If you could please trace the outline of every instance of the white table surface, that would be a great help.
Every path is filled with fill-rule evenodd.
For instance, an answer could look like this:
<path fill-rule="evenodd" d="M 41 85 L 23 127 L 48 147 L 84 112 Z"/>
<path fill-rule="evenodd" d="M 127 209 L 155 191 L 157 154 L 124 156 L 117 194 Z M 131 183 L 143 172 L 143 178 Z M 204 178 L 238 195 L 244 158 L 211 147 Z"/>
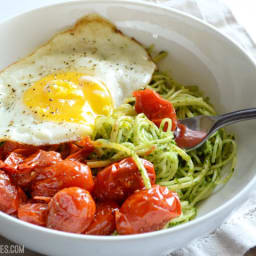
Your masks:
<path fill-rule="evenodd" d="M 233 13 L 238 22 L 246 29 L 248 33 L 254 41 L 255 43 L 256 41 L 256 17 L 255 13 L 256 7 L 256 1 L 254 0 L 223 0 L 229 7 Z"/>

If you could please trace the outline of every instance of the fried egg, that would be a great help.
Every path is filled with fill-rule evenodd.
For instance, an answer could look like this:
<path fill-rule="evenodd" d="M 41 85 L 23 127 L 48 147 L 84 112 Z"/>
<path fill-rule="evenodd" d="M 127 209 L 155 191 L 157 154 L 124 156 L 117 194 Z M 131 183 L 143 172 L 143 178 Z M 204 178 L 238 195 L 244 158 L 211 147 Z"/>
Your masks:
<path fill-rule="evenodd" d="M 75 26 L 63 32 L 57 34 L 47 43 L 36 50 L 29 56 L 11 65 L 0 73 L 0 141 L 11 140 L 23 143 L 37 145 L 60 143 L 79 139 L 92 134 L 96 117 L 102 115 L 110 115 L 115 107 L 119 106 L 125 98 L 130 96 L 133 91 L 148 84 L 156 67 L 143 46 L 133 39 L 124 35 L 111 23 L 96 15 L 89 15 L 78 21 Z"/>

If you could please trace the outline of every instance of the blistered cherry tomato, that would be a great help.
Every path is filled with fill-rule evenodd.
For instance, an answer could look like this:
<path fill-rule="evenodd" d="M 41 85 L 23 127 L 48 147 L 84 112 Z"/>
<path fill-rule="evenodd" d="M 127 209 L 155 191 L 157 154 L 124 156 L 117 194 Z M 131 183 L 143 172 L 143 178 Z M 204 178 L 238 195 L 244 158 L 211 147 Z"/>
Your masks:
<path fill-rule="evenodd" d="M 5 164 L 6 165 L 2 168 L 6 171 L 13 173 L 17 173 L 17 171 L 16 171 L 18 168 L 19 164 L 23 162 L 24 161 L 24 157 L 20 154 L 15 152 L 11 152 L 13 153 L 10 153 L 8 157 L 7 157 L 4 162 Z"/>
<path fill-rule="evenodd" d="M 96 204 L 96 211 L 95 216 L 92 222 L 88 228 L 86 229 L 85 234 L 92 235 L 109 235 L 113 233 L 115 229 L 115 210 L 118 209 L 118 205 L 114 202 L 109 201 L 111 202 L 100 202 Z"/>
<path fill-rule="evenodd" d="M 18 197 L 19 199 L 19 204 L 23 204 L 27 202 L 28 200 L 27 196 L 24 191 L 23 191 L 21 187 L 17 186 Z"/>
<path fill-rule="evenodd" d="M 107 167 L 98 173 L 95 182 L 94 195 L 97 199 L 102 200 L 112 200 L 120 202 L 124 201 L 128 196 L 132 194 L 135 190 L 144 188 L 144 184 L 140 173 L 136 164 L 132 158 L 127 158 L 122 160 Z M 154 169 L 153 164 L 146 160 L 142 159 L 143 164 L 146 169 L 152 185 L 155 183 L 155 178 L 156 178 Z"/>
<path fill-rule="evenodd" d="M 4 162 L 5 166 L 4 165 L 2 169 L 9 173 L 12 179 L 13 179 L 14 183 L 26 190 L 28 190 L 31 183 L 35 178 L 38 174 L 33 170 L 37 168 L 42 168 L 50 165 L 62 160 L 59 153 L 51 151 L 47 152 L 42 150 L 38 150 L 34 153 L 29 155 L 22 149 L 18 149 L 14 152 L 10 153 Z"/>
<path fill-rule="evenodd" d="M 0 169 L 4 168 L 5 166 L 5 165 L 4 161 L 0 160 Z"/>
<path fill-rule="evenodd" d="M 169 191 L 167 187 L 157 185 L 153 185 L 151 189 L 145 190 L 137 191 L 126 200 L 121 207 L 119 211 L 116 211 L 116 228 L 118 233 L 124 235 L 140 233 L 155 231 L 163 228 L 165 224 L 173 218 L 178 217 L 181 213 L 181 205 L 178 197 L 176 193 Z"/>
<path fill-rule="evenodd" d="M 133 92 L 133 96 L 136 97 L 135 109 L 137 113 L 143 113 L 152 121 L 158 126 L 160 126 L 162 119 L 166 118 L 170 118 L 172 121 L 172 128 L 173 132 L 176 129 L 177 121 L 175 110 L 171 102 L 168 101 L 164 99 L 158 94 L 154 91 L 150 89 L 144 89 L 146 90 L 141 90 Z"/>
<path fill-rule="evenodd" d="M 87 190 L 92 191 L 94 184 L 93 178 L 92 176 L 91 169 L 86 165 L 76 161 L 64 160 L 45 168 L 41 168 L 41 169 L 37 171 L 39 173 L 36 178 L 32 185 L 32 196 L 52 196 L 61 189 L 67 187 L 71 187 L 76 186 Z"/>
<path fill-rule="evenodd" d="M 41 226 L 46 226 L 46 224 L 48 213 L 48 204 L 40 203 L 28 203 L 26 204 L 21 204 L 18 209 L 18 218 L 24 221 Z"/>
<path fill-rule="evenodd" d="M 51 197 L 41 196 L 35 196 L 33 197 L 33 201 L 34 201 L 42 203 L 47 203 L 48 205 L 49 201 L 50 203 Z"/>
<path fill-rule="evenodd" d="M 60 154 L 56 152 L 52 151 L 37 150 L 37 152 L 30 154 L 29 155 L 26 149 L 24 150 L 15 150 L 14 152 L 10 153 L 8 157 L 6 158 L 4 162 L 7 165 L 3 168 L 7 171 L 13 173 L 18 174 L 31 171 L 36 168 L 49 166 L 50 165 L 57 163 L 57 162 L 62 160 Z"/>
<path fill-rule="evenodd" d="M 0 154 L 2 158 L 3 159 L 4 159 L 12 152 L 18 149 L 27 149 L 34 150 L 38 149 L 38 147 L 30 145 L 18 143 L 19 142 L 7 141 L 0 147 Z"/>
<path fill-rule="evenodd" d="M 12 214 L 16 212 L 18 208 L 19 203 L 18 192 L 16 187 L 12 184 L 10 179 L 9 177 L 4 171 L 0 170 L 0 210 L 8 214 Z"/>
<path fill-rule="evenodd" d="M 30 186 L 30 185 L 35 178 L 37 174 L 36 173 L 32 171 L 33 172 L 17 173 L 11 173 L 10 175 L 15 184 L 21 187 L 26 191 L 29 190 Z"/>
<path fill-rule="evenodd" d="M 76 187 L 70 187 L 62 190 L 55 194 L 49 204 L 49 212 L 47 222 L 47 227 L 50 228 L 63 231 L 75 233 L 81 233 L 86 230 L 93 220 L 96 208 L 95 203 L 91 196 L 89 192 L 83 189 Z"/>
<path fill-rule="evenodd" d="M 64 143 L 59 144 L 55 145 L 41 147 L 44 149 L 48 151 L 51 150 L 56 151 L 60 153 L 63 159 L 69 159 L 72 157 L 69 155 L 73 155 L 73 160 L 77 160 L 81 161 L 86 160 L 87 156 L 92 152 L 93 152 L 94 148 L 93 142 L 91 141 L 90 137 L 85 137 L 79 141 Z M 79 154 L 78 152 L 79 150 Z"/>
<path fill-rule="evenodd" d="M 46 167 L 54 164 L 62 160 L 60 153 L 52 151 L 48 151 L 40 150 L 39 151 L 31 155 L 24 160 L 18 167 L 19 170 L 25 171 L 29 171 L 35 168 L 37 168 Z"/>
<path fill-rule="evenodd" d="M 70 155 L 65 159 L 80 161 L 85 161 L 88 156 L 88 155 L 94 151 L 94 146 L 92 143 L 92 142 L 89 137 L 85 137 L 85 138 L 72 144 L 73 148 L 71 146 L 71 150 Z M 74 148 L 77 147 L 77 149 Z"/>

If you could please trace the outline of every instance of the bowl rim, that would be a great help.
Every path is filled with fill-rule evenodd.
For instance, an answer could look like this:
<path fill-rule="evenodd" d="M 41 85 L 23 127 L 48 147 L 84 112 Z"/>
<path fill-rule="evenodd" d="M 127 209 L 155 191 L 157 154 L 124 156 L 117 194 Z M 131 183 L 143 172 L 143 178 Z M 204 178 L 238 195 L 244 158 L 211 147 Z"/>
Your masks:
<path fill-rule="evenodd" d="M 135 240 L 158 236 L 169 235 L 176 232 L 184 230 L 184 231 L 195 226 L 200 223 L 204 223 L 213 216 L 228 209 L 233 204 L 243 197 L 256 183 L 256 174 L 241 191 L 236 194 L 233 198 L 227 201 L 220 206 L 206 214 L 183 224 L 167 229 L 151 232 L 131 235 L 113 236 L 97 236 L 93 235 L 77 234 L 55 230 L 28 223 L 17 218 L 4 213 L 0 211 L 0 217 L 23 227 L 32 229 L 43 233 L 47 233 L 68 238 L 87 240 L 102 241 L 106 242 L 128 240 Z M 119 5 L 126 4 L 148 7 L 152 7 L 157 8 L 181 17 L 189 21 L 194 22 L 210 31 L 215 33 L 215 35 L 223 40 L 236 50 L 240 52 L 256 70 L 256 64 L 252 57 L 234 40 L 230 36 L 223 33 L 212 25 L 192 15 L 167 6 L 161 3 L 146 2 L 145 0 L 140 1 L 132 0 L 83 0 L 85 1 L 77 0 L 69 0 L 67 1 L 63 0 L 62 2 L 54 3 L 48 3 L 38 7 L 23 11 L 21 11 L 0 21 L 0 27 L 5 23 L 9 22 L 18 17 L 27 15 L 36 11 L 44 9 L 56 8 L 59 6 L 67 5 L 65 6 L 90 3 L 101 4 L 115 4 Z"/>

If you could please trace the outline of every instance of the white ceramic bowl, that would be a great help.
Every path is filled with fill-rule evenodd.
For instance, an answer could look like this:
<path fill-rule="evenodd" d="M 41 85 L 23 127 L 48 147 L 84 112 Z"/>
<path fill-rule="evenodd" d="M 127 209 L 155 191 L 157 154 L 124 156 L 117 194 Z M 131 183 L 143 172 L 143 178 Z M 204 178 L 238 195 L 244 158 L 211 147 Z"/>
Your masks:
<path fill-rule="evenodd" d="M 46 41 L 57 32 L 71 25 L 83 15 L 96 12 L 110 20 L 124 32 L 134 37 L 146 45 L 155 44 L 157 48 L 166 50 L 170 53 L 168 58 L 163 65 L 167 69 L 171 70 L 176 80 L 186 84 L 197 84 L 205 91 L 220 112 L 225 112 L 248 107 L 256 106 L 256 69 L 251 59 L 236 44 L 213 28 L 192 17 L 173 10 L 152 4 L 118 1 L 99 1 L 95 0 L 59 4 L 37 9 L 12 18 L 0 24 L 0 68 L 4 67 L 29 53 L 34 49 Z M 26 223 L 0 212 L 0 233 L 13 241 L 23 244 L 28 248 L 49 255 L 95 255 L 99 256 L 106 255 L 148 255 L 163 255 L 185 245 L 191 240 L 213 230 L 222 223 L 232 210 L 241 204 L 246 198 L 250 189 L 255 182 L 256 160 L 255 162 L 256 122 L 251 121 L 233 126 L 232 130 L 236 133 L 238 144 L 238 159 L 236 171 L 228 184 L 216 192 L 200 206 L 198 217 L 191 222 L 166 230 L 138 235 L 111 237 L 87 236 L 61 232 L 39 227 Z"/>

